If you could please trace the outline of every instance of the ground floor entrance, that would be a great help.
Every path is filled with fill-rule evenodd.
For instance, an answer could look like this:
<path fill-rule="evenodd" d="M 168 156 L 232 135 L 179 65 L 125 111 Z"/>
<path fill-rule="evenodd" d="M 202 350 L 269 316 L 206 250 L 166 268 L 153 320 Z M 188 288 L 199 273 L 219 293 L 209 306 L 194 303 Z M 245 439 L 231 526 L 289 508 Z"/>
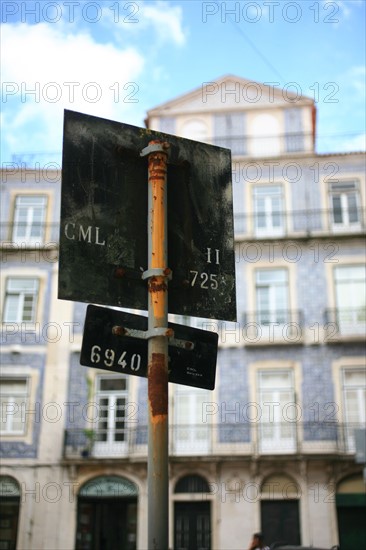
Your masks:
<path fill-rule="evenodd" d="M 299 500 L 262 500 L 261 505 L 261 529 L 267 545 L 280 541 L 295 545 L 301 545 L 299 513 Z"/>
<path fill-rule="evenodd" d="M 210 510 L 210 502 L 198 502 L 193 501 L 189 502 L 175 502 L 174 509 L 174 546 L 175 550 L 211 550 L 211 533 Z"/>
<path fill-rule="evenodd" d="M 115 476 L 96 478 L 85 485 L 80 492 L 78 499 L 77 516 L 76 550 L 136 550 L 137 506 L 137 499 L 135 486 L 126 479 Z"/>
<path fill-rule="evenodd" d="M 338 523 L 339 545 L 342 550 L 354 550 L 358 548 L 366 548 L 366 527 L 365 523 L 366 511 L 366 495 L 358 494 L 342 494 L 337 496 L 337 517 Z"/>

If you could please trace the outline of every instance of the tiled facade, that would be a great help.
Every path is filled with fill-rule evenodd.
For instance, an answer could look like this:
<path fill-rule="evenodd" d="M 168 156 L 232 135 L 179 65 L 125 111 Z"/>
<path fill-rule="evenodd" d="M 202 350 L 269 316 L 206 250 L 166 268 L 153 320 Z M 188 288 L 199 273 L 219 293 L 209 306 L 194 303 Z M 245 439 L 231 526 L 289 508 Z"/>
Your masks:
<path fill-rule="evenodd" d="M 220 333 L 215 391 L 211 392 L 170 385 L 170 548 L 243 549 L 254 531 L 262 530 L 270 543 L 287 537 L 289 543 L 327 547 L 340 543 L 342 550 L 352 547 L 352 536 L 366 537 L 363 525 L 343 527 L 348 513 L 359 519 L 366 508 L 362 463 L 356 462 L 354 428 L 365 429 L 365 271 L 365 153 L 317 155 L 314 150 L 315 108 L 310 98 L 284 98 L 282 92 L 254 83 L 251 90 L 261 91 L 260 101 L 237 100 L 228 90 L 249 90 L 249 82 L 228 76 L 150 111 L 146 122 L 150 128 L 228 147 L 232 149 L 238 315 L 236 323 L 195 319 L 195 325 Z M 79 359 L 86 305 L 57 300 L 57 253 L 60 195 L 60 173 L 55 170 L 34 171 L 15 164 L 2 172 L 1 281 L 2 342 L 2 408 L 1 481 L 7 525 L 0 537 L 4 548 L 61 550 L 101 548 L 100 536 L 121 548 L 142 550 L 147 547 L 147 380 L 117 375 L 80 366 Z M 122 530 L 113 540 L 109 531 Z"/>

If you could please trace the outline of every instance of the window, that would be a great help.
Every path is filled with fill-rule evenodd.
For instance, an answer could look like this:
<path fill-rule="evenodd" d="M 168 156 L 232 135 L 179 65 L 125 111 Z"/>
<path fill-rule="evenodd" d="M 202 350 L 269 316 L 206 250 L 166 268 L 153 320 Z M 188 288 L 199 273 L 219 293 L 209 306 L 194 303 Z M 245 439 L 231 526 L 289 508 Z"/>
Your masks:
<path fill-rule="evenodd" d="M 291 108 L 284 111 L 285 119 L 285 128 L 286 136 L 285 134 L 286 150 L 288 152 L 296 152 L 304 150 L 304 139 L 302 123 L 302 109 L 298 108 Z"/>
<path fill-rule="evenodd" d="M 39 282 L 37 278 L 8 278 L 6 284 L 6 291 L 3 316 L 3 322 L 13 322 L 17 323 L 22 322 L 35 322 L 36 318 L 37 298 L 38 300 Z"/>
<path fill-rule="evenodd" d="M 280 235 L 284 233 L 283 200 L 283 192 L 282 185 L 272 185 L 268 186 L 255 186 L 253 190 L 253 207 L 255 224 L 254 224 L 256 236 Z"/>
<path fill-rule="evenodd" d="M 275 324 L 282 325 L 288 322 L 289 315 L 288 306 L 288 275 L 287 270 L 283 268 L 277 269 L 260 269 L 256 270 L 256 312 L 257 322 L 261 325 L 266 325 Z"/>
<path fill-rule="evenodd" d="M 164 116 L 166 117 L 161 117 L 159 121 L 159 130 L 162 132 L 171 134 L 175 134 L 175 127 L 176 121 L 174 117 L 168 116 Z"/>
<path fill-rule="evenodd" d="M 271 114 L 259 114 L 254 117 L 251 128 L 251 133 L 252 137 L 251 142 L 251 153 L 255 156 L 271 156 L 281 154 L 280 127 L 277 118 Z"/>
<path fill-rule="evenodd" d="M 210 441 L 210 423 L 202 423 L 202 418 L 203 404 L 211 401 L 209 392 L 203 389 L 183 386 L 178 386 L 176 390 L 175 399 L 175 415 L 174 438 L 174 449 L 177 454 L 188 454 L 192 455 L 199 454 L 204 454 L 209 451 Z"/>
<path fill-rule="evenodd" d="M 260 407 L 261 415 L 259 425 L 259 452 L 271 452 L 275 453 L 290 452 L 295 452 L 296 448 L 296 415 L 294 383 L 292 369 L 280 370 L 282 371 L 266 370 L 258 371 L 258 403 Z"/>
<path fill-rule="evenodd" d="M 222 147 L 231 149 L 232 155 L 242 155 L 246 154 L 245 131 L 245 117 L 244 113 L 239 113 L 218 114 L 214 115 L 214 144 Z"/>
<path fill-rule="evenodd" d="M 13 234 L 12 239 L 14 242 L 39 243 L 43 241 L 44 231 L 44 226 L 47 202 L 47 197 L 43 196 L 27 195 L 20 195 L 16 197 L 15 205 Z"/>
<path fill-rule="evenodd" d="M 359 196 L 358 185 L 356 181 L 330 182 L 330 195 L 331 217 L 333 228 L 341 228 L 359 226 L 360 222 L 359 203 Z"/>
<path fill-rule="evenodd" d="M 127 377 L 108 375 L 110 376 L 98 376 L 96 380 L 96 399 L 98 415 L 95 425 L 96 431 L 93 452 L 93 456 L 108 456 L 122 454 L 126 453 L 128 449 L 128 428 L 127 424 L 128 408 L 128 381 Z"/>
<path fill-rule="evenodd" d="M 26 425 L 24 417 L 24 411 L 29 409 L 28 408 L 27 404 L 29 392 L 28 378 L 2 378 L 0 381 L 0 396 L 1 400 L 0 419 L 0 430 L 2 435 L 25 435 L 26 431 Z"/>
<path fill-rule="evenodd" d="M 355 451 L 354 430 L 360 428 L 364 429 L 366 425 L 366 373 L 365 369 L 355 367 L 351 368 L 343 369 L 342 373 L 344 406 L 346 426 L 346 435 L 347 449 L 350 451 Z"/>
<path fill-rule="evenodd" d="M 366 329 L 366 315 L 365 266 L 361 265 L 345 266 L 336 267 L 334 271 L 335 283 L 336 305 L 336 321 L 340 335 L 354 334 L 352 335 L 364 334 Z"/>
<path fill-rule="evenodd" d="M 181 137 L 188 138 L 186 139 L 191 139 L 203 142 L 207 141 L 208 136 L 207 125 L 202 121 L 197 119 L 193 119 L 185 122 L 182 126 L 180 132 Z"/>

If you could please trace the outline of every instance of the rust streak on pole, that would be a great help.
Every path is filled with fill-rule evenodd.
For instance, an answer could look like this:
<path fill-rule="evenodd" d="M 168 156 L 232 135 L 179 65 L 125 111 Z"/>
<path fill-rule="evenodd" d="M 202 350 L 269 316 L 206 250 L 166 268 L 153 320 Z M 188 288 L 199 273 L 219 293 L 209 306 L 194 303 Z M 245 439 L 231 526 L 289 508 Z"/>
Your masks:
<path fill-rule="evenodd" d="M 148 546 L 150 550 L 165 550 L 169 547 L 168 534 L 168 399 L 168 341 L 167 336 L 154 336 L 149 339 L 148 348 L 148 403 L 149 407 L 148 442 Z M 157 141 L 151 141 L 148 146 L 161 145 L 160 150 L 150 153 L 148 157 L 148 178 L 149 182 L 148 199 L 149 208 L 148 221 L 149 269 L 163 270 L 163 274 L 150 276 L 148 281 L 149 329 L 167 327 L 168 298 L 167 293 L 167 211 L 167 154 L 168 144 Z"/>

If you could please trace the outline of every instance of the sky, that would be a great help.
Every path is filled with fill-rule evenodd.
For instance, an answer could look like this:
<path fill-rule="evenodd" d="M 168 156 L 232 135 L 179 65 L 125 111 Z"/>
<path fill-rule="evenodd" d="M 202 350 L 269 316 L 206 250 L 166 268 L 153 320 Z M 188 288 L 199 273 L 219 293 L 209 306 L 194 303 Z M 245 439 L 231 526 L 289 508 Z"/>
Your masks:
<path fill-rule="evenodd" d="M 147 111 L 171 99 L 215 81 L 222 76 L 230 74 L 315 98 L 317 109 L 317 152 L 361 151 L 365 149 L 365 0 L 280 0 L 246 1 L 146 0 L 107 0 L 13 1 L 1 0 L 1 160 L 3 168 L 12 162 L 31 159 L 31 154 L 59 162 L 62 149 L 63 110 L 68 109 L 143 127 Z"/>

